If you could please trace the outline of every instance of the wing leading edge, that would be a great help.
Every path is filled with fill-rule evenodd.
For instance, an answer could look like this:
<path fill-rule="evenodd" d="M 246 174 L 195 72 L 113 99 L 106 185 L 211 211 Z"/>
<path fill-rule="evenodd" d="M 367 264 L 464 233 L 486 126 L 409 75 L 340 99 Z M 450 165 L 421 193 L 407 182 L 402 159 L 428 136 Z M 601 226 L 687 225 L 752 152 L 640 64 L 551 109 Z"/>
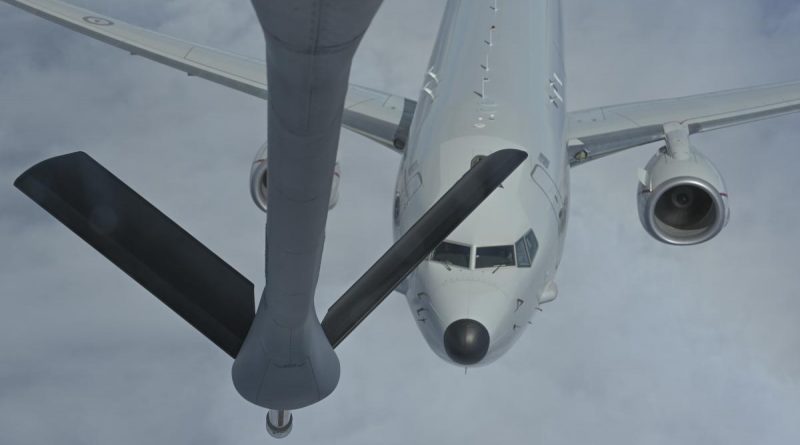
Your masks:
<path fill-rule="evenodd" d="M 686 125 L 691 134 L 700 133 L 784 115 L 800 111 L 800 82 L 788 83 L 724 91 L 686 97 L 642 102 L 583 110 L 568 113 L 568 125 L 569 153 L 571 165 L 577 165 L 631 148 L 665 139 L 664 125 L 674 123 Z"/>
<path fill-rule="evenodd" d="M 265 61 L 246 57 L 188 42 L 142 28 L 57 0 L 0 0 L 75 31 L 143 57 L 210 81 L 267 100 L 266 67 Z M 416 105 L 414 101 L 365 87 L 350 84 L 346 98 L 343 119 L 344 127 L 399 152 L 405 148 L 411 121 Z"/>

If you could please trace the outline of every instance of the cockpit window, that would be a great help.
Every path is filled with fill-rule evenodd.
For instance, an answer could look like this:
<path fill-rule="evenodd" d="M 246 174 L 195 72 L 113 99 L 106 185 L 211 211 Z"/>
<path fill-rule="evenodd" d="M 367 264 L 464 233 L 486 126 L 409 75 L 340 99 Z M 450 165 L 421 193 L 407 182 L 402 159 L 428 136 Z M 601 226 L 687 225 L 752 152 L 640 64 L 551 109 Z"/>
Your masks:
<path fill-rule="evenodd" d="M 529 254 L 532 260 L 534 258 L 538 250 L 539 245 L 533 231 L 529 230 L 524 237 L 525 239 Z"/>
<path fill-rule="evenodd" d="M 515 247 L 518 259 L 517 263 L 519 267 L 530 267 L 538 250 L 538 242 L 532 230 L 529 230 L 526 234 L 515 243 Z"/>
<path fill-rule="evenodd" d="M 434 251 L 431 260 L 443 263 L 446 265 L 451 265 L 465 268 L 469 268 L 470 262 L 470 248 L 471 247 L 447 242 L 442 242 Z"/>
<path fill-rule="evenodd" d="M 476 255 L 476 268 L 486 268 L 502 266 L 515 266 L 514 246 L 508 246 L 501 246 L 481 247 L 477 248 Z"/>
<path fill-rule="evenodd" d="M 522 238 L 515 243 L 515 247 L 517 256 L 517 265 L 520 267 L 531 267 L 531 261 L 525 242 L 524 238 Z"/>

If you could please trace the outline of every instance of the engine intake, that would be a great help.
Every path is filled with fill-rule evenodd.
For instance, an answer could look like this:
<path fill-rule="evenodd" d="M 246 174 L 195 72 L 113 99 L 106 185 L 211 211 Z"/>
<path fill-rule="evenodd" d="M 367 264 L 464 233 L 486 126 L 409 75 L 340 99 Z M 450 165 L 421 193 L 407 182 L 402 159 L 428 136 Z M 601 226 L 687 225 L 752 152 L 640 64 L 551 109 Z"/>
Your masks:
<path fill-rule="evenodd" d="M 251 167 L 250 178 L 250 190 L 251 196 L 256 206 L 266 213 L 267 209 L 268 173 L 267 150 L 266 142 L 258 151 Z M 331 192 L 329 203 L 329 210 L 334 208 L 338 202 L 339 194 L 338 189 L 341 173 L 338 161 L 334 167 Z"/>
<path fill-rule="evenodd" d="M 651 160 L 643 172 L 638 187 L 638 206 L 641 223 L 648 233 L 658 240 L 668 244 L 679 245 L 691 245 L 706 242 L 720 233 L 727 223 L 729 215 L 727 196 L 723 179 L 711 162 L 692 147 L 691 154 L 684 159 L 677 159 L 671 156 L 666 149 L 662 149 Z"/>

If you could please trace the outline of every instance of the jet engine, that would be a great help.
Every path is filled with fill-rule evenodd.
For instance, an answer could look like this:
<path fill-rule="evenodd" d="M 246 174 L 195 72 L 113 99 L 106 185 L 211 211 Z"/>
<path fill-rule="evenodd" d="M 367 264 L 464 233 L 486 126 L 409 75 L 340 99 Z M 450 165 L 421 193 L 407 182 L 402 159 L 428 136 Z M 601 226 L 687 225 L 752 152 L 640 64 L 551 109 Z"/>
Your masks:
<path fill-rule="evenodd" d="M 266 212 L 267 208 L 268 173 L 267 150 L 266 142 L 258 151 L 251 167 L 250 178 L 250 192 L 253 200 L 257 207 Z M 331 193 L 329 201 L 329 210 L 334 208 L 338 202 L 339 195 L 338 190 L 340 180 L 341 172 L 338 161 L 334 167 Z"/>
<path fill-rule="evenodd" d="M 637 192 L 639 217 L 643 226 L 655 239 L 668 244 L 679 245 L 690 245 L 702 243 L 715 237 L 726 225 L 729 217 L 728 198 L 723 179 L 713 164 L 693 147 L 676 157 L 667 147 L 663 147 L 640 172 L 640 179 Z"/>

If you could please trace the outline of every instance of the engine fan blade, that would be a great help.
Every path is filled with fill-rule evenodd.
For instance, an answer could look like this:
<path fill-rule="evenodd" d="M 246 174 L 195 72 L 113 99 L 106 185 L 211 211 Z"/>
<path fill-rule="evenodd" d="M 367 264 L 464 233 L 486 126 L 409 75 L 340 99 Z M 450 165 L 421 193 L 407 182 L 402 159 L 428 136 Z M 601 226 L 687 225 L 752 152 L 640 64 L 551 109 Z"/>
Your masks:
<path fill-rule="evenodd" d="M 431 252 L 493 192 L 527 157 L 527 152 L 515 149 L 506 149 L 495 152 L 479 162 L 460 179 L 357 281 L 330 307 L 322 322 L 323 329 L 330 343 L 335 347 L 361 323 L 423 260 Z"/>
<path fill-rule="evenodd" d="M 77 152 L 48 159 L 30 168 L 15 181 L 14 185 L 130 276 L 232 357 L 236 356 L 254 318 L 254 295 L 253 284 L 84 152 Z"/>

